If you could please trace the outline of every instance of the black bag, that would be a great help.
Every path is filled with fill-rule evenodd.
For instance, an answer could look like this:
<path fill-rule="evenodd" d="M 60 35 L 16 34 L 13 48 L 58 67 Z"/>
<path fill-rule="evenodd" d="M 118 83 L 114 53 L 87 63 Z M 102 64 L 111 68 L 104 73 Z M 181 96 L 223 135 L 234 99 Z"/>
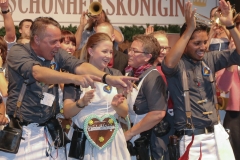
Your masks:
<path fill-rule="evenodd" d="M 158 124 L 153 127 L 153 132 L 157 137 L 161 137 L 167 134 L 168 134 L 171 129 L 171 124 L 167 121 L 168 120 L 164 118 L 164 119 L 161 120 Z"/>
<path fill-rule="evenodd" d="M 150 160 L 149 149 L 150 151 L 150 140 L 149 135 L 141 135 L 141 137 L 140 137 L 134 141 L 135 146 L 133 146 L 133 144 L 129 141 L 127 141 L 127 147 L 129 152 L 131 156 L 136 156 L 136 159 L 139 160 Z M 146 132 L 145 132 L 143 133 L 148 133 Z"/>
<path fill-rule="evenodd" d="M 54 144 L 55 148 L 62 147 L 66 145 L 66 144 L 70 142 L 70 141 L 65 133 L 64 133 L 62 128 L 58 120 L 58 119 L 53 118 L 51 119 L 46 122 L 46 126 Z"/>
<path fill-rule="evenodd" d="M 146 136 L 141 136 L 141 137 L 137 139 L 134 141 L 135 147 L 134 147 L 136 151 L 136 156 L 137 160 L 150 160 L 149 151 L 149 138 Z"/>
<path fill-rule="evenodd" d="M 19 123 L 18 119 L 12 118 L 11 118 L 10 122 L 4 129 L 0 131 L 0 150 L 2 151 L 16 154 L 18 151 L 20 144 L 22 136 L 22 128 L 20 124 Z"/>
<path fill-rule="evenodd" d="M 84 158 L 85 148 L 86 136 L 83 130 L 79 128 L 77 128 L 73 127 L 75 128 L 73 134 L 70 147 L 69 154 L 68 156 L 72 158 L 79 159 L 79 160 L 83 160 Z"/>

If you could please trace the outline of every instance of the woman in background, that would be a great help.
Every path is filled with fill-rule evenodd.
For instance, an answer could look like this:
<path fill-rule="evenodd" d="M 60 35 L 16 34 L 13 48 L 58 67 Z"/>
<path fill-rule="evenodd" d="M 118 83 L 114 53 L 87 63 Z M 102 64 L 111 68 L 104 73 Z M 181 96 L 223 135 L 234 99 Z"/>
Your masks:
<path fill-rule="evenodd" d="M 224 128 L 230 130 L 230 140 L 236 160 L 240 159 L 240 154 L 239 150 L 240 146 L 240 124 L 239 126 L 240 120 L 240 94 L 239 96 L 240 88 L 240 67 L 236 65 L 233 65 L 225 69 L 223 69 L 217 72 L 216 76 L 216 80 L 218 88 L 223 91 L 228 93 L 228 100 L 226 104 L 226 113 L 223 124 Z M 240 15 L 238 15 L 236 19 L 234 21 L 237 29 L 240 31 Z M 231 42 L 230 45 L 230 49 L 234 49 L 235 47 L 233 42 Z"/>
<path fill-rule="evenodd" d="M 73 55 L 76 49 L 76 40 L 75 35 L 71 32 L 66 30 L 62 30 L 61 32 L 62 34 L 62 38 L 60 40 L 60 45 L 62 49 L 66 50 L 69 54 Z"/>
<path fill-rule="evenodd" d="M 128 63 L 129 67 L 127 68 L 129 76 L 133 76 L 139 78 L 139 81 L 135 82 L 137 89 L 135 87 L 132 92 L 128 94 L 127 101 L 128 99 L 130 121 L 133 125 L 131 129 L 130 129 L 124 133 L 127 141 L 130 140 L 131 144 L 136 147 L 135 148 L 136 153 L 129 147 L 132 160 L 136 159 L 136 155 L 145 160 L 149 160 L 151 158 L 153 160 L 163 159 L 167 159 L 168 157 L 164 152 L 163 147 L 166 146 L 161 138 L 157 138 L 163 136 L 157 134 L 154 131 L 154 126 L 158 124 L 164 117 L 166 113 L 167 107 L 167 99 L 166 86 L 163 79 L 157 70 L 153 65 L 158 56 L 160 52 L 160 46 L 157 40 L 153 36 L 145 35 L 137 35 L 133 37 L 133 41 L 130 48 L 128 50 L 128 54 L 129 58 Z M 151 156 L 147 154 L 151 152 Z"/>

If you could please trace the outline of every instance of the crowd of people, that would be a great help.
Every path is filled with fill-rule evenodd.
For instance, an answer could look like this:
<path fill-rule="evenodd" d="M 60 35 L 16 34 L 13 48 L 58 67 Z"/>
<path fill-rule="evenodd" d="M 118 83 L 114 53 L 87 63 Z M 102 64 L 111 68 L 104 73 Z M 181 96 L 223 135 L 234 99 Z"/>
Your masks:
<path fill-rule="evenodd" d="M 167 34 L 163 31 L 154 31 L 152 25 L 146 28 L 145 34 L 133 36 L 133 41 L 125 54 L 119 50 L 118 44 L 124 41 L 124 37 L 119 27 L 112 25 L 104 10 L 97 15 L 92 16 L 87 12 L 83 12 L 80 18 L 80 22 L 76 33 L 61 29 L 60 24 L 51 17 L 39 17 L 34 20 L 28 19 L 22 20 L 19 25 L 20 38 L 16 40 L 16 33 L 13 20 L 9 8 L 9 0 L 2 0 L 0 4 L 6 35 L 0 39 L 0 160 L 44 159 L 125 160 L 171 160 L 176 159 L 229 160 L 240 159 L 239 147 L 240 147 L 239 137 L 240 108 L 238 91 L 240 86 L 240 45 L 240 15 L 233 16 L 233 10 L 230 3 L 223 0 L 219 0 L 219 5 L 210 11 L 211 26 L 197 21 L 195 14 L 197 9 L 192 9 L 192 3 L 187 1 L 184 8 L 185 16 L 185 23 L 181 26 L 180 39 L 170 48 Z M 226 109 L 219 115 L 219 107 Z M 14 134 L 16 127 L 20 135 Z M 8 128 L 12 128 L 11 133 Z"/>

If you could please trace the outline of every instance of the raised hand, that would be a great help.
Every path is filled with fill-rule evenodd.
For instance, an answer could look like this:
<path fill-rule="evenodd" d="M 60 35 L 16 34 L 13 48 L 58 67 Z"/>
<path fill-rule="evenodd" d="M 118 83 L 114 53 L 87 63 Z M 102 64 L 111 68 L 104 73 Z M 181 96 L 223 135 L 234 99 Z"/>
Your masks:
<path fill-rule="evenodd" d="M 154 27 L 152 26 L 148 26 L 145 30 L 145 35 L 148 35 L 154 32 Z"/>
<path fill-rule="evenodd" d="M 91 91 L 87 91 L 83 97 L 82 99 L 83 101 L 84 106 L 87 106 L 91 101 L 91 100 L 94 96 L 94 94 L 95 90 L 89 90 Z"/>
<path fill-rule="evenodd" d="M 125 99 L 125 98 L 122 94 L 118 94 L 114 96 L 111 103 L 112 106 L 115 107 L 119 106 L 122 102 L 123 104 L 123 102 Z"/>
<path fill-rule="evenodd" d="M 185 20 L 188 28 L 195 29 L 196 27 L 196 21 L 195 16 L 194 16 L 196 12 L 196 7 L 193 11 L 192 8 L 192 4 L 189 0 L 188 2 L 186 2 L 184 11 L 185 15 Z"/>
<path fill-rule="evenodd" d="M 220 0 L 219 3 L 219 10 L 220 11 L 216 12 L 216 16 L 220 18 L 219 19 L 221 23 L 222 24 L 226 26 L 230 26 L 233 25 L 233 11 L 231 7 L 231 5 L 229 1 L 226 2 L 225 0 Z"/>
<path fill-rule="evenodd" d="M 8 9 L 9 5 L 9 4 L 8 0 L 0 0 L 0 7 L 3 11 L 4 10 Z"/>
<path fill-rule="evenodd" d="M 80 19 L 80 25 L 84 26 L 85 27 L 88 22 L 88 19 L 87 21 L 86 16 L 88 12 L 88 10 L 87 10 L 83 12 L 82 13 Z"/>

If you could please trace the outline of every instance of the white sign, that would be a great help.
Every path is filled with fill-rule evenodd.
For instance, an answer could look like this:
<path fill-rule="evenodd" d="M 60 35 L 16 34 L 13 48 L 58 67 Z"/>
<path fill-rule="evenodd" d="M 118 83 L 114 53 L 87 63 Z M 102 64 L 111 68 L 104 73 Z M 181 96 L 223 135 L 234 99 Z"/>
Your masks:
<path fill-rule="evenodd" d="M 157 24 L 161 25 L 176 24 L 183 24 L 184 20 L 184 5 L 187 0 L 97 0 L 102 3 L 103 8 L 107 14 L 112 24 L 121 26 L 128 25 L 134 25 Z M 51 17 L 58 21 L 62 25 L 68 26 L 70 23 L 74 26 L 79 24 L 81 13 L 86 10 L 87 10 L 91 2 L 95 0 L 9 0 L 11 11 L 12 9 L 13 19 L 16 25 L 23 19 L 27 18 L 35 20 L 34 19 L 40 16 L 44 16 Z M 197 8 L 197 12 L 206 16 L 209 17 L 211 8 L 212 8 L 218 5 L 218 0 L 191 0 L 193 3 L 193 7 Z M 2 25 L 2 18 L 1 23 Z"/>

